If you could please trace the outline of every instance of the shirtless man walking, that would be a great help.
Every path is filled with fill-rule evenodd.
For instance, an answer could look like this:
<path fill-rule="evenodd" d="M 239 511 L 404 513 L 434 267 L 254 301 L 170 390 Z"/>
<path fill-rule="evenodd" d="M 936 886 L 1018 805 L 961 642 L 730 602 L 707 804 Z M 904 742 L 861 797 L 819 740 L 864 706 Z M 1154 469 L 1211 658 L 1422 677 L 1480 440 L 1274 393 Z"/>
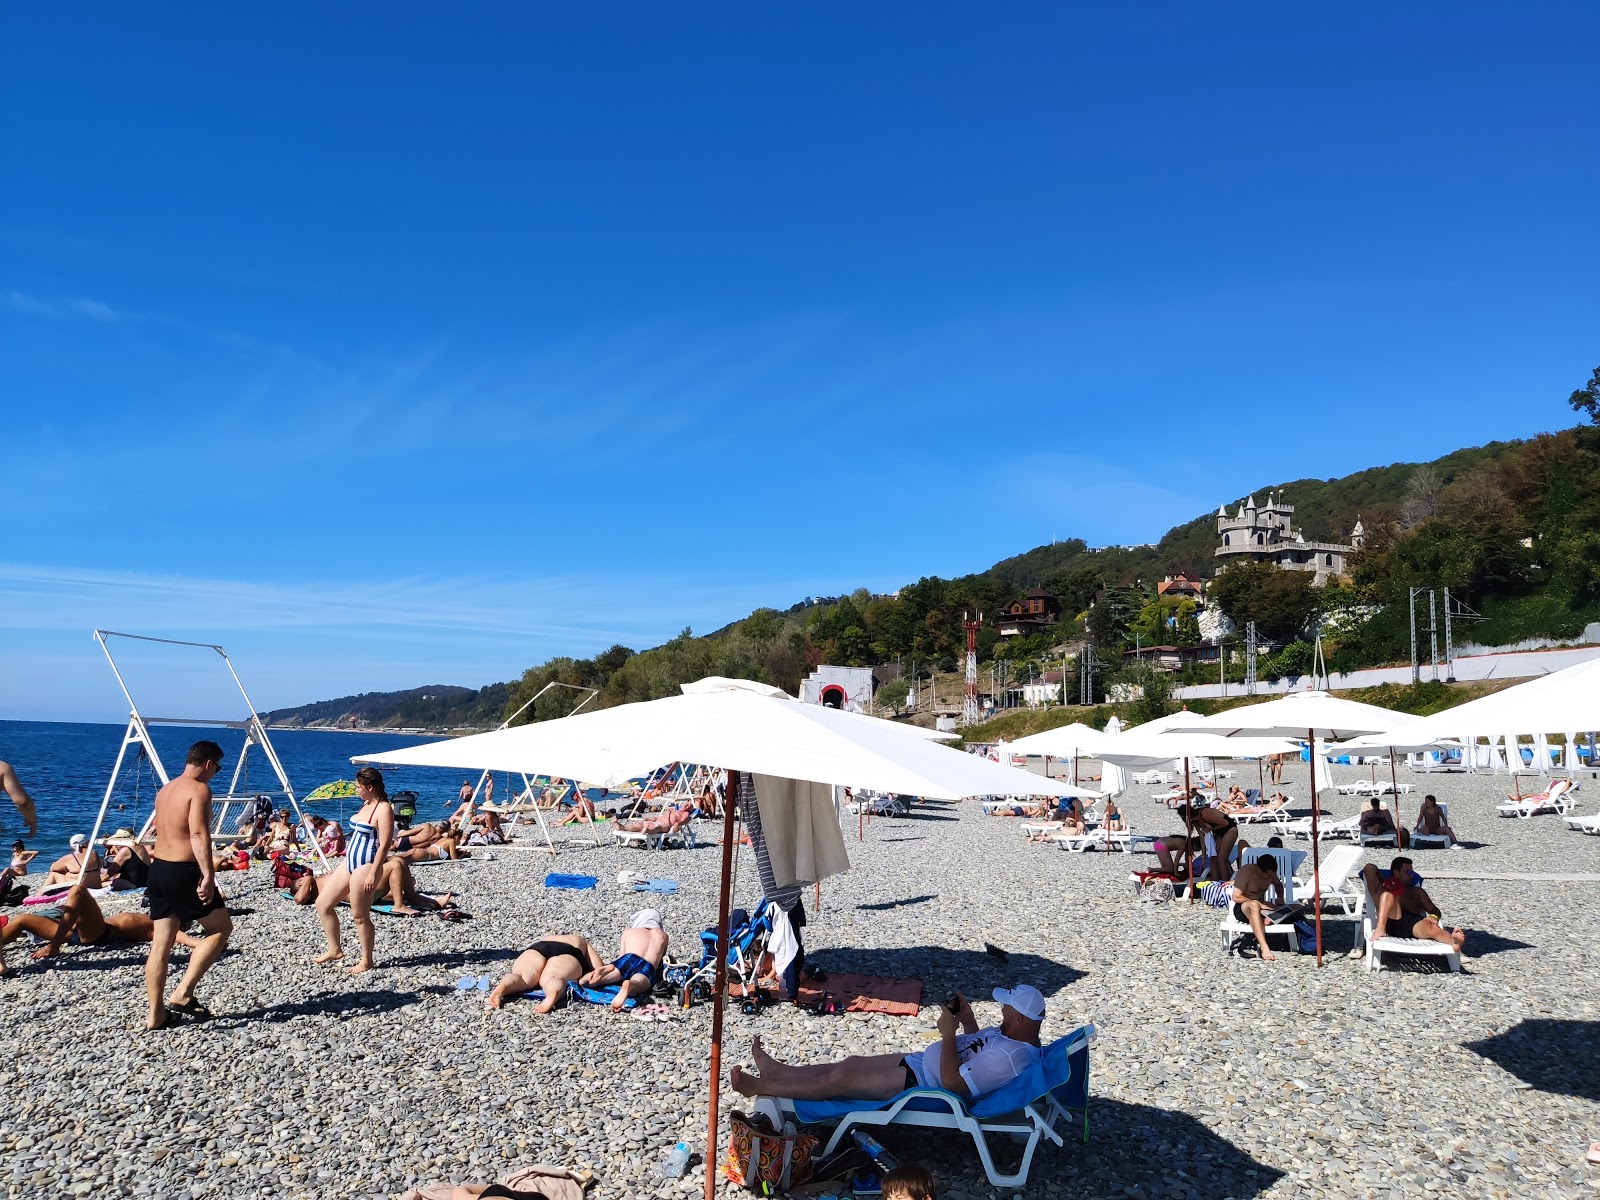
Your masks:
<path fill-rule="evenodd" d="M 620 937 L 618 958 L 612 962 L 584 974 L 579 981 L 585 987 L 600 988 L 618 984 L 618 993 L 610 1006 L 613 1012 L 623 1012 L 630 996 L 647 996 L 660 980 L 661 965 L 668 945 L 668 937 L 663 928 L 659 912 L 654 909 L 643 909 L 636 913 Z"/>
<path fill-rule="evenodd" d="M 209 782 L 219 772 L 224 752 L 216 742 L 202 739 L 189 749 L 183 774 L 162 787 L 154 801 L 154 817 L 157 839 L 145 889 L 155 933 L 145 971 L 148 1006 L 147 1030 L 165 1028 L 174 1012 L 203 1018 L 211 1015 L 195 998 L 196 985 L 221 954 L 232 931 L 232 920 L 217 894 L 210 828 L 212 809 Z M 191 954 L 187 971 L 172 995 L 163 1001 L 170 957 L 177 935 L 197 922 L 205 935 Z"/>

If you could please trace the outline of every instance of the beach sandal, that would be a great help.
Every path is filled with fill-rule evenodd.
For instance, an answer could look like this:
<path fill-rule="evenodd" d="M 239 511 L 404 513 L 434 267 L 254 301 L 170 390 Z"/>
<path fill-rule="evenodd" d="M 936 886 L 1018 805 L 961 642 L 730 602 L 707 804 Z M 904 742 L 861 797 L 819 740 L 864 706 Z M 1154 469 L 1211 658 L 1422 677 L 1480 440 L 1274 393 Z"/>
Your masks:
<path fill-rule="evenodd" d="M 171 1028 L 181 1022 L 181 1014 L 169 1006 L 165 1006 L 158 1024 L 146 1028 L 145 1032 L 154 1032 Z"/>
<path fill-rule="evenodd" d="M 214 1014 L 197 1000 L 192 999 L 184 1003 L 179 1003 L 169 1000 L 165 1007 L 169 1014 L 175 1012 L 202 1022 L 213 1019 Z"/>

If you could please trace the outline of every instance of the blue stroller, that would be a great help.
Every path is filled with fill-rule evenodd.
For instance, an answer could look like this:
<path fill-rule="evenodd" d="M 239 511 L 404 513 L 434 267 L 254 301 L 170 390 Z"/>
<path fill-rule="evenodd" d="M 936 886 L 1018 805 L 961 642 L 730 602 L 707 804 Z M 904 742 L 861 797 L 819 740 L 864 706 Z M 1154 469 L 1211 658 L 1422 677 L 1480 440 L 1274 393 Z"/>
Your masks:
<path fill-rule="evenodd" d="M 754 992 L 757 963 L 770 937 L 775 906 L 763 898 L 756 907 L 756 915 L 753 919 L 745 909 L 733 909 L 730 914 L 730 934 L 726 960 L 729 982 L 738 983 L 746 994 Z M 702 956 L 699 965 L 692 969 L 686 967 L 669 968 L 665 978 L 677 985 L 684 1005 L 695 999 L 709 1000 L 714 994 L 718 949 L 717 929 L 713 927 L 701 932 Z"/>

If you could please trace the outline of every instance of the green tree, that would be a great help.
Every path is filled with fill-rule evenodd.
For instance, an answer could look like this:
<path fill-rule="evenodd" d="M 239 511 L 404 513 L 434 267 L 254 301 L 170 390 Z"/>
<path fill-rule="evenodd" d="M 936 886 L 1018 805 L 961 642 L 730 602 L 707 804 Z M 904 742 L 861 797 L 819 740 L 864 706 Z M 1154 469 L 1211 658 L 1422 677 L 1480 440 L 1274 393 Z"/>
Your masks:
<path fill-rule="evenodd" d="M 906 679 L 900 678 L 884 683 L 878 690 L 875 696 L 875 703 L 890 707 L 896 716 L 900 714 L 909 696 L 910 684 Z"/>
<path fill-rule="evenodd" d="M 1600 366 L 1596 366 L 1592 372 L 1589 380 L 1585 386 L 1570 394 L 1569 403 L 1575 411 L 1587 415 L 1592 423 L 1600 425 Z"/>

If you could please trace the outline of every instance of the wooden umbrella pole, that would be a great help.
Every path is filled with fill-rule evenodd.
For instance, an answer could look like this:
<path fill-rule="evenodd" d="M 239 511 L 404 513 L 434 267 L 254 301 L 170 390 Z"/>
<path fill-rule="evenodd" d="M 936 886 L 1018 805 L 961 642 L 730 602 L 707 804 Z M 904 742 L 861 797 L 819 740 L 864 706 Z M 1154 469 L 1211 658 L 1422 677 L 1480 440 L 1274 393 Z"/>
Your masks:
<path fill-rule="evenodd" d="M 719 1162 L 719 1110 L 722 1042 L 727 978 L 727 955 L 730 934 L 731 876 L 735 834 L 734 825 L 735 800 L 739 784 L 740 772 L 729 770 L 725 797 L 718 919 L 717 958 L 715 970 L 711 1040 L 708 1132 L 704 1165 L 705 1175 L 705 1200 L 715 1200 L 717 1167 Z"/>
<path fill-rule="evenodd" d="M 1185 887 L 1189 894 L 1189 900 L 1192 906 L 1194 900 L 1192 859 L 1193 823 L 1193 798 L 1190 791 L 1189 758 L 1184 756 L 1184 798 L 1182 802 L 1185 810 Z"/>
<path fill-rule="evenodd" d="M 1315 730 L 1308 730 L 1310 781 L 1312 812 L 1313 899 L 1314 911 L 1317 967 L 1321 968 L 1323 961 L 1322 919 L 1320 897 L 1320 870 L 1319 811 L 1315 765 L 1316 753 Z"/>

